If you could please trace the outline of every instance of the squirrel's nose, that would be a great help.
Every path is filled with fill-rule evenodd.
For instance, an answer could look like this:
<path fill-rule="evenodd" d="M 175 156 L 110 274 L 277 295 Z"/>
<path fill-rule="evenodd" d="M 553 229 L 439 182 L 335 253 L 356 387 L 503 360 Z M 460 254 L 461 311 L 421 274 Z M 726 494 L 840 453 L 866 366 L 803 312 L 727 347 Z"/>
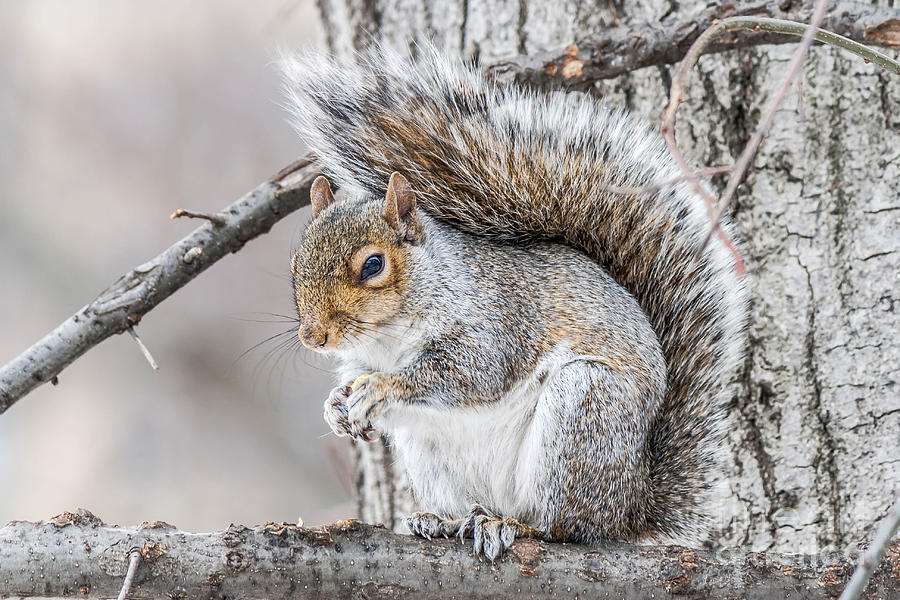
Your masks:
<path fill-rule="evenodd" d="M 328 340 L 328 332 L 323 328 L 308 325 L 300 328 L 298 333 L 300 341 L 307 347 L 312 349 L 324 347 Z"/>

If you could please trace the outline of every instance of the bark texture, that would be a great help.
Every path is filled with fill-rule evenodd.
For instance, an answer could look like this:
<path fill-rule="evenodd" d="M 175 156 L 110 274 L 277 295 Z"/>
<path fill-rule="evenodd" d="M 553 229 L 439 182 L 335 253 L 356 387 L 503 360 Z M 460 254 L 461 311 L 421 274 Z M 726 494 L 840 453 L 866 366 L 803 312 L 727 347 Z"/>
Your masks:
<path fill-rule="evenodd" d="M 252 528 L 234 525 L 218 533 L 188 533 L 156 520 L 137 527 L 110 527 L 84 510 L 63 514 L 43 523 L 13 522 L 0 529 L 0 596 L 110 598 L 118 596 L 132 553 L 141 553 L 129 598 L 215 599 L 362 598 L 376 599 L 425 598 L 648 598 L 659 597 L 706 598 L 715 597 L 816 599 L 834 597 L 842 589 L 854 568 L 846 558 L 838 556 L 767 555 L 737 551 L 706 552 L 674 547 L 644 547 L 613 543 L 600 548 L 520 540 L 494 565 L 473 558 L 469 541 L 464 546 L 456 540 L 423 540 L 350 520 L 312 529 L 274 523 Z M 900 545 L 894 545 L 868 585 L 864 598 L 882 598 L 900 595 Z"/>
<path fill-rule="evenodd" d="M 900 80 L 836 48 L 818 47 L 811 50 L 802 84 L 791 92 L 740 191 L 734 213 L 754 292 L 747 360 L 734 389 L 730 440 L 715 515 L 714 543 L 760 550 L 812 553 L 853 547 L 867 539 L 900 490 L 900 337 Z M 462 0 L 438 3 L 429 0 L 318 0 L 331 50 L 341 56 L 377 40 L 402 49 L 426 38 L 485 65 L 520 61 L 522 56 L 565 57 L 569 45 L 609 29 L 689 21 L 709 9 L 700 0 L 596 3 L 583 0 Z M 683 150 L 697 167 L 732 162 L 752 132 L 793 51 L 792 45 L 758 47 L 703 57 L 693 73 L 686 105 L 680 112 L 677 136 Z M 381 443 L 357 447 L 361 518 L 393 525 L 411 508 L 402 466 L 394 463 Z M 589 86 L 589 93 L 655 120 L 666 102 L 671 68 L 657 65 Z M 873 31 L 882 37 L 896 35 L 900 11 L 884 0 L 874 4 L 895 15 Z M 778 4 L 785 11 L 804 3 L 787 1 Z M 742 12 L 756 3 L 741 3 Z M 897 50 L 884 50 L 897 59 Z"/>

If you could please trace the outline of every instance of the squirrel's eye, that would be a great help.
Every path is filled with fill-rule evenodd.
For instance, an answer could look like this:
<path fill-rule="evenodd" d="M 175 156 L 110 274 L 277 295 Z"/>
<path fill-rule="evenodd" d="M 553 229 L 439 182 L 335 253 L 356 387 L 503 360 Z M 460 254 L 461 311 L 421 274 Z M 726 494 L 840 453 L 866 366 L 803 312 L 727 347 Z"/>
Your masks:
<path fill-rule="evenodd" d="M 383 256 L 375 254 L 367 258 L 362 267 L 360 276 L 361 280 L 365 280 L 380 273 L 382 271 L 384 264 Z"/>

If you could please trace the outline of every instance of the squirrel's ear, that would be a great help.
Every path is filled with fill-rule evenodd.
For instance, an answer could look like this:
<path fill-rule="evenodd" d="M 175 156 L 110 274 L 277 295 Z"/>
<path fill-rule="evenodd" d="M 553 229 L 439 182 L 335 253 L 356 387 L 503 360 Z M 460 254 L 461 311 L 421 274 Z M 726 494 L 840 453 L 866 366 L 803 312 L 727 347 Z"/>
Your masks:
<path fill-rule="evenodd" d="M 323 176 L 319 176 L 314 181 L 310 190 L 310 198 L 314 217 L 316 217 L 321 211 L 334 202 L 334 198 L 329 181 Z"/>
<path fill-rule="evenodd" d="M 416 244 L 421 242 L 421 228 L 416 213 L 416 203 L 414 193 L 409 183 L 404 176 L 395 171 L 390 177 L 385 198 L 385 212 L 384 216 L 388 223 L 410 243 Z"/>

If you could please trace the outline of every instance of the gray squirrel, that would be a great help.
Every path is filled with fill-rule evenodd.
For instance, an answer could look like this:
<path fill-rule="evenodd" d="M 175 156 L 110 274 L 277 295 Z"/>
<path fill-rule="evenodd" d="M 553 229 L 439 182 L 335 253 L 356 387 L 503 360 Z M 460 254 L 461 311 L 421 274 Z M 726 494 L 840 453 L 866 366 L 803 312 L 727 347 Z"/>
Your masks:
<path fill-rule="evenodd" d="M 310 191 L 314 217 L 290 263 L 302 342 L 306 347 L 337 359 L 339 384 L 325 402 L 325 419 L 335 433 L 366 441 L 383 433 L 405 466 L 419 511 L 406 520 L 417 535 L 473 537 L 476 554 L 495 560 L 519 536 L 592 544 L 606 539 L 698 541 L 708 523 L 703 503 L 723 441 L 726 388 L 742 355 L 748 299 L 730 251 L 715 240 L 699 251 L 710 226 L 704 202 L 679 183 L 648 193 L 621 194 L 610 186 L 640 187 L 675 179 L 679 174 L 659 135 L 639 120 L 587 97 L 547 95 L 496 82 L 431 48 L 420 48 L 420 58 L 408 59 L 379 48 L 344 66 L 316 54 L 283 61 L 291 121 L 347 196 L 336 202 L 327 179 L 319 177 Z"/>

